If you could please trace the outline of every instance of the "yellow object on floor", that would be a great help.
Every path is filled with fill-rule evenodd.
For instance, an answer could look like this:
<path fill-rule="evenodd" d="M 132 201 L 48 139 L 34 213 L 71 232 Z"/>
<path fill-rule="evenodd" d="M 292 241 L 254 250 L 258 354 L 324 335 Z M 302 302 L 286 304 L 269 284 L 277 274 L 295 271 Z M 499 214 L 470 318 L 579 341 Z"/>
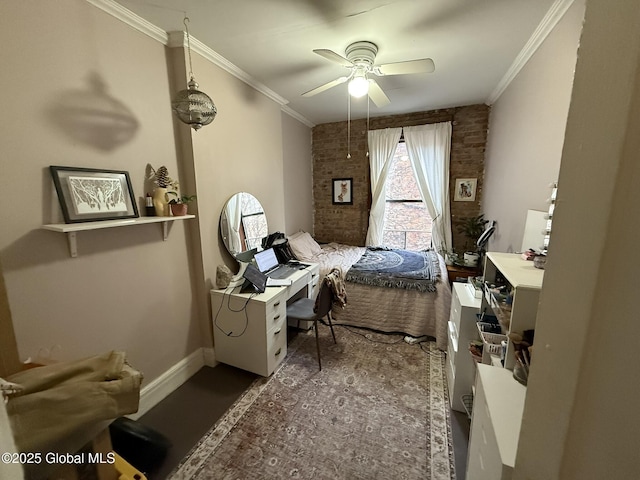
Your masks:
<path fill-rule="evenodd" d="M 138 471 L 124 459 L 114 451 L 115 457 L 115 467 L 119 475 L 119 480 L 146 480 L 146 477 L 142 473 Z"/>

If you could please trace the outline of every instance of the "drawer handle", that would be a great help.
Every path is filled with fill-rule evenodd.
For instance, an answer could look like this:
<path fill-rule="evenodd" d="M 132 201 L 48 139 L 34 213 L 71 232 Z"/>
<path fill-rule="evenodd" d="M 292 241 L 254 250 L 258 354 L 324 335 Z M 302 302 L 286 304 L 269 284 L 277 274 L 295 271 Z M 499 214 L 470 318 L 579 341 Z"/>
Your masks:
<path fill-rule="evenodd" d="M 280 317 L 280 315 L 276 315 L 273 319 L 274 322 L 278 320 Z"/>
<path fill-rule="evenodd" d="M 282 348 L 279 348 L 275 353 L 275 355 L 276 357 L 280 355 L 282 350 Z"/>
<path fill-rule="evenodd" d="M 274 308 L 279 306 L 280 305 L 280 301 L 279 301 L 275 303 L 274 304 Z"/>
<path fill-rule="evenodd" d="M 278 330 L 274 332 L 274 336 L 280 334 L 282 330 L 283 329 L 278 329 Z"/>

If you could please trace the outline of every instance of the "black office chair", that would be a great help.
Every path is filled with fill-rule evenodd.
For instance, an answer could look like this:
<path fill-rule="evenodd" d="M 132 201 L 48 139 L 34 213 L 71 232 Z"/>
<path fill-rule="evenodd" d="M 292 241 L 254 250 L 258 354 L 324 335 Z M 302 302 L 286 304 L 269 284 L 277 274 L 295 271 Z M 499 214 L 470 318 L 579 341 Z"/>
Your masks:
<path fill-rule="evenodd" d="M 308 298 L 300 298 L 287 307 L 287 318 L 297 320 L 297 326 L 300 327 L 300 321 L 302 320 L 314 322 L 319 369 L 321 370 L 321 359 L 318 332 L 318 321 L 326 316 L 330 327 L 334 342 L 337 343 L 331 319 L 331 309 L 333 301 L 333 294 L 332 289 L 326 277 L 322 281 L 316 300 Z"/>

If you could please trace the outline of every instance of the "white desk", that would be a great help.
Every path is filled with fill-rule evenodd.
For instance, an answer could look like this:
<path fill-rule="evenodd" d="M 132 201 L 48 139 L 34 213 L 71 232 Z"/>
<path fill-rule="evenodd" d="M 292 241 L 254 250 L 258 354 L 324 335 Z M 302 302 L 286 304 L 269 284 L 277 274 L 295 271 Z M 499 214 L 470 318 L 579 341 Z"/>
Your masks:
<path fill-rule="evenodd" d="M 271 375 L 287 354 L 287 339 L 286 308 L 287 300 L 301 294 L 311 298 L 316 296 L 319 277 L 319 264 L 308 264 L 307 268 L 300 270 L 289 277 L 292 281 L 292 285 L 280 287 L 268 287 L 263 294 L 240 293 L 240 286 L 233 289 L 211 290 L 212 315 L 215 357 L 217 361 L 265 376 Z"/>

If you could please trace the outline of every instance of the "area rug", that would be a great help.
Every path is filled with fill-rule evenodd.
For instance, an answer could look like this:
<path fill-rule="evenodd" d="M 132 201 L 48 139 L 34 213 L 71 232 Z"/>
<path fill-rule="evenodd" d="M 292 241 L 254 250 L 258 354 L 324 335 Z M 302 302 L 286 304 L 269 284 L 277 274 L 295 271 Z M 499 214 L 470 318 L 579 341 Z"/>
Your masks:
<path fill-rule="evenodd" d="M 401 335 L 388 335 L 347 327 L 335 327 L 338 344 L 334 344 L 327 327 L 321 326 L 322 371 L 318 369 L 314 334 L 300 334 L 289 344 L 287 356 L 277 371 L 268 378 L 259 378 L 199 442 L 168 478 L 175 479 L 279 479 L 286 478 L 309 479 L 455 479 L 454 463 L 447 395 L 443 371 L 444 358 L 433 342 L 409 345 Z"/>

